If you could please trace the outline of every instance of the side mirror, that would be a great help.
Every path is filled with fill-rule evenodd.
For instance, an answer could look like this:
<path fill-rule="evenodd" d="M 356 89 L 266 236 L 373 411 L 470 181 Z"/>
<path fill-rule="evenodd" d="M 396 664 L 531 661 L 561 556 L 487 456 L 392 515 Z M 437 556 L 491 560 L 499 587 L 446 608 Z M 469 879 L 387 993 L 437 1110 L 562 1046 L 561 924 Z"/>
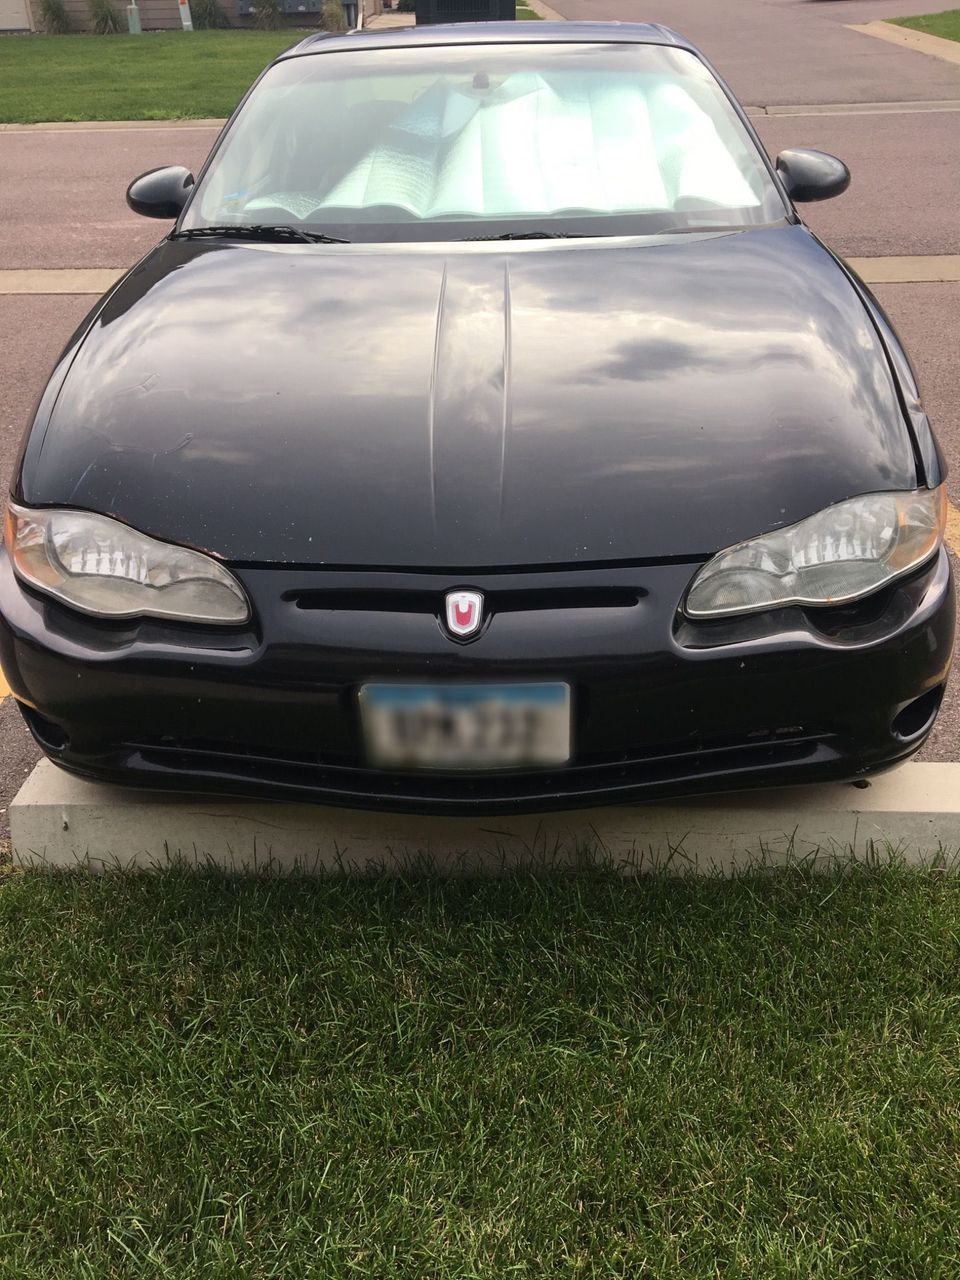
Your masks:
<path fill-rule="evenodd" d="M 168 166 L 149 171 L 136 178 L 127 189 L 126 198 L 129 207 L 136 213 L 152 218 L 174 219 L 178 217 L 184 206 L 195 180 L 189 170 L 181 166 Z"/>
<path fill-rule="evenodd" d="M 811 149 L 791 149 L 780 152 L 776 161 L 776 168 L 791 200 L 795 202 L 809 202 L 827 199 L 842 194 L 849 186 L 851 175 L 846 165 L 839 159 L 827 153 Z"/>

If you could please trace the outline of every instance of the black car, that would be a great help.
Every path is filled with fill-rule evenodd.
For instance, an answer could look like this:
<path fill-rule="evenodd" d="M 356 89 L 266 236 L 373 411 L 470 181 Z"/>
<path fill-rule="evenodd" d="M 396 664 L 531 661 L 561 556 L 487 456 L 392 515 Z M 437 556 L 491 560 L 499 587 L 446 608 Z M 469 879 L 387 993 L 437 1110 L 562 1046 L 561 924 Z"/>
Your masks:
<path fill-rule="evenodd" d="M 14 479 L 0 568 L 0 650 L 5 674 L 40 747 L 64 767 L 101 780 L 435 811 L 538 809 L 788 782 L 856 778 L 911 756 L 929 733 L 941 703 L 955 633 L 951 575 L 943 544 L 945 471 L 905 353 L 865 285 L 800 222 L 792 202 L 839 194 L 850 178 L 840 161 L 815 151 L 785 151 L 772 167 L 735 100 L 695 48 L 663 27 L 540 22 L 310 37 L 269 66 L 228 124 L 196 182 L 183 168 L 159 169 L 133 182 L 127 199 L 142 214 L 176 219 L 174 230 L 98 303 L 66 348 L 39 403 Z"/>

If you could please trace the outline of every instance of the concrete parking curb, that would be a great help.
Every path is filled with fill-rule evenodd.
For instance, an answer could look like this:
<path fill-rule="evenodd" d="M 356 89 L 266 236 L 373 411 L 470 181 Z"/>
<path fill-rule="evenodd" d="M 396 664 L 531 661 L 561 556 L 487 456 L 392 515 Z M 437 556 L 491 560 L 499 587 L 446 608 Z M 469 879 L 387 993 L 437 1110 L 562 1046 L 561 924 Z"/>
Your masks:
<path fill-rule="evenodd" d="M 44 760 L 37 766 L 9 808 L 14 859 L 22 866 L 155 869 L 173 860 L 231 870 L 259 869 L 355 872 L 411 868 L 426 858 L 439 873 L 494 872 L 515 867 L 582 866 L 587 857 L 630 871 L 660 869 L 680 873 L 730 873 L 757 865 L 775 866 L 804 860 L 821 867 L 854 858 L 873 859 L 892 849 L 908 864 L 919 865 L 943 858 L 952 866 L 960 849 L 960 764 L 908 764 L 861 787 L 848 784 L 774 790 L 658 805 L 602 808 L 549 814 L 458 819 L 385 814 L 302 805 L 162 795 L 110 788 L 79 780 Z"/>

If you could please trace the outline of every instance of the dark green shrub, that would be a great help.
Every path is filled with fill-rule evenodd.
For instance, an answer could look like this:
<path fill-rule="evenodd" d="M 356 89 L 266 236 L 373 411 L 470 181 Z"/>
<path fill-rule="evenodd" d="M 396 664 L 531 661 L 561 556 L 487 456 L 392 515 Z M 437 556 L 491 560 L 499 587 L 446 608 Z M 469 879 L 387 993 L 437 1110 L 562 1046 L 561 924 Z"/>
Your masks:
<path fill-rule="evenodd" d="M 88 0 L 88 8 L 95 32 L 101 35 L 119 33 L 121 29 L 121 22 L 120 17 L 111 0 Z"/>
<path fill-rule="evenodd" d="M 49 34 L 63 34 L 69 32 L 71 25 L 70 19 L 62 0 L 40 0 L 39 8 L 42 29 Z"/>
<path fill-rule="evenodd" d="M 221 29 L 230 27 L 229 18 L 218 0 L 190 0 L 190 6 L 194 29 Z"/>
<path fill-rule="evenodd" d="M 281 13 L 278 0 L 257 0 L 255 15 L 255 26 L 260 29 L 279 29 L 281 25 Z"/>
<path fill-rule="evenodd" d="M 347 24 L 341 0 L 323 0 L 321 12 L 321 25 L 324 30 L 331 32 L 343 31 L 347 29 Z"/>

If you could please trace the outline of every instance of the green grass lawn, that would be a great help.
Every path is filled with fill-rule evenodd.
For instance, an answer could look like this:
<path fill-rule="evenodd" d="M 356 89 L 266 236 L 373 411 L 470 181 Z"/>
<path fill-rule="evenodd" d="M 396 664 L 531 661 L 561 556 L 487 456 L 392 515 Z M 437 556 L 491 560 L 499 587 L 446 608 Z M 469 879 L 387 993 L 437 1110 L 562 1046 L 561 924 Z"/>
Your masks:
<path fill-rule="evenodd" d="M 939 13 L 889 20 L 897 25 L 914 29 L 947 39 L 960 40 L 960 8 Z"/>
<path fill-rule="evenodd" d="M 960 1268 L 960 879 L 888 868 L 816 876 L 799 871 L 737 879 L 620 881 L 606 875 L 476 880 L 288 880 L 7 873 L 0 894 L 0 1276 L 24 1278 L 227 1277 L 409 1280 L 538 1280 L 561 1277 L 955 1280 Z"/>
<path fill-rule="evenodd" d="M 254 78 L 274 56 L 304 36 L 302 32 L 206 31 L 191 33 L 155 32 L 137 36 L 0 36 L 0 122 L 17 122 L 225 117 L 230 114 Z"/>
<path fill-rule="evenodd" d="M 138 36 L 0 36 L 0 122 L 20 122 L 228 117 L 254 78 L 273 57 L 303 37 L 304 32 L 202 31 L 189 34 L 181 32 L 153 32 Z M 517 12 L 518 19 L 537 20 L 540 16 L 522 5 Z"/>

